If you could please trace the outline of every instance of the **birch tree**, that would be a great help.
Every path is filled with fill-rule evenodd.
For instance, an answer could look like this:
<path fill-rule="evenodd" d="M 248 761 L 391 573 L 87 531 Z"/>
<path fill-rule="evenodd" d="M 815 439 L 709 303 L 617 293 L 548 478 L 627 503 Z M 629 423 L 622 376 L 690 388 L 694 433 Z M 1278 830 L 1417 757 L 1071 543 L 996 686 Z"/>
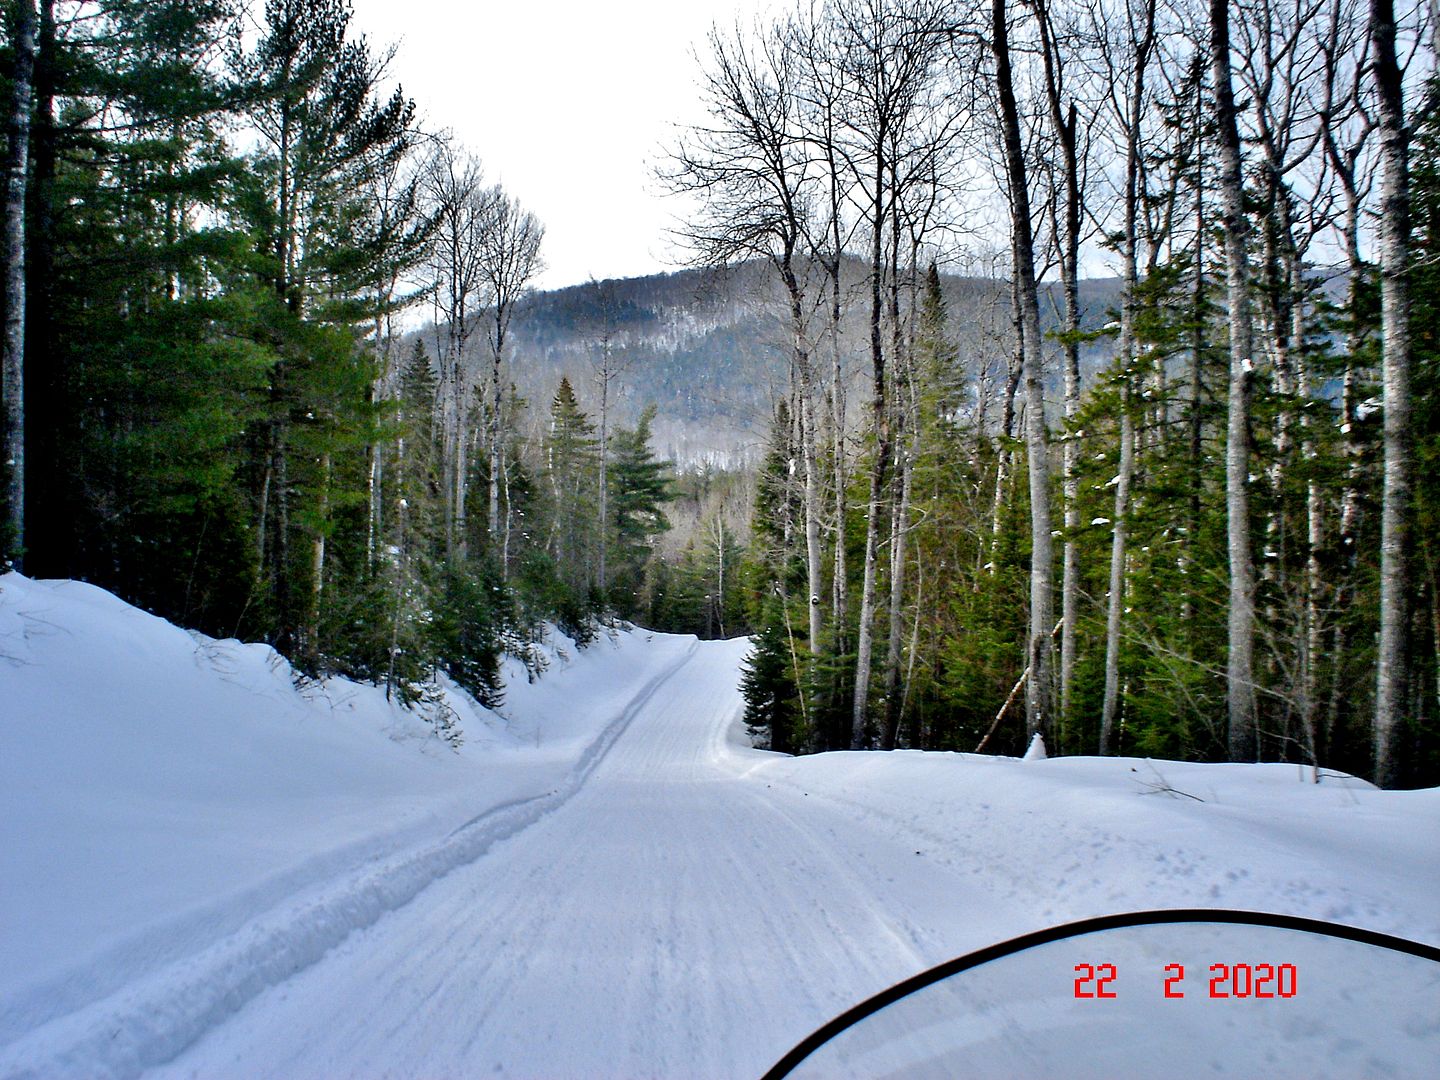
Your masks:
<path fill-rule="evenodd" d="M 1030 608 L 1026 655 L 1030 674 L 1026 686 L 1027 736 L 1045 732 L 1052 719 L 1053 546 L 1049 483 L 1049 446 L 1045 418 L 1042 350 L 1029 189 L 1015 89 L 1005 0 L 992 0 L 990 45 L 995 64 L 995 83 L 1002 126 L 1010 205 L 1014 268 L 1024 353 L 1022 378 L 1025 388 L 1025 427 L 1031 507 L 1031 539 Z"/>
<path fill-rule="evenodd" d="M 1122 125 L 1125 165 L 1122 204 L 1124 225 L 1122 251 L 1124 294 L 1122 300 L 1119 352 L 1119 426 L 1120 452 L 1113 515 L 1105 646 L 1105 669 L 1099 753 L 1110 753 L 1119 700 L 1119 664 L 1121 617 L 1124 607 L 1127 517 L 1135 454 L 1135 437 L 1131 398 L 1134 357 L 1136 294 L 1139 281 L 1138 253 L 1141 189 L 1142 119 L 1145 106 L 1146 74 L 1156 38 L 1156 0 L 1131 0 L 1125 4 L 1129 71 L 1130 78 L 1123 94 L 1113 98 Z"/>
<path fill-rule="evenodd" d="M 1381 194 L 1379 248 L 1381 272 L 1384 429 L 1384 480 L 1381 524 L 1380 611 L 1374 732 L 1376 782 L 1383 786 L 1394 786 L 1399 774 L 1398 740 L 1408 704 L 1409 530 L 1411 521 L 1410 336 L 1406 278 L 1409 260 L 1409 191 L 1403 85 L 1397 54 L 1397 28 L 1393 0 L 1370 0 L 1369 25 L 1378 111 Z"/>
<path fill-rule="evenodd" d="M 950 23 L 945 5 L 928 0 L 902 9 L 888 0 L 852 0 L 835 5 L 836 71 L 845 90 L 841 142 L 854 185 L 854 202 L 865 224 L 869 270 L 867 285 L 869 344 L 871 367 L 871 419 L 875 442 L 867 504 L 866 546 L 858 630 L 851 745 L 858 748 L 866 743 L 879 578 L 878 563 L 885 498 L 892 465 L 894 434 L 886 381 L 895 343 L 887 349 L 884 331 L 886 307 L 887 229 L 896 218 L 898 157 L 913 145 L 919 123 L 934 103 L 926 94 L 936 77 Z"/>
<path fill-rule="evenodd" d="M 464 429 L 470 413 L 472 384 L 466 366 L 467 345 L 490 298 L 482 268 L 482 236 L 489 226 L 494 190 L 485 187 L 479 161 L 444 139 L 438 143 L 425 169 L 426 210 L 434 222 L 428 267 L 436 333 L 444 338 L 436 344 L 440 370 L 435 404 L 440 416 L 441 468 L 443 476 L 444 536 L 448 556 L 458 557 L 465 549 L 465 501 L 468 441 Z"/>
<path fill-rule="evenodd" d="M 9 537 L 3 537 L 11 565 L 17 570 L 24 569 L 25 451 L 24 355 L 25 351 L 25 216 L 28 173 L 32 83 L 36 54 L 37 15 L 32 0 L 22 0 L 16 7 L 12 93 L 6 173 L 4 233 L 5 237 L 4 336 L 0 346 L 0 380 L 3 384 L 5 495 Z"/>
<path fill-rule="evenodd" d="M 1049 0 L 1030 0 L 1039 34 L 1044 91 L 1054 143 L 1059 152 L 1057 187 L 1061 189 L 1055 234 L 1065 311 L 1061 331 L 1063 366 L 1064 415 L 1068 421 L 1075 416 L 1080 400 L 1079 343 L 1080 321 L 1079 286 L 1079 263 L 1082 234 L 1082 195 L 1081 128 L 1078 102 L 1067 79 L 1067 55 L 1077 50 L 1075 36 L 1060 23 Z M 1078 448 L 1075 438 L 1066 436 L 1062 448 L 1065 537 L 1063 546 L 1061 651 L 1059 677 L 1059 716 L 1069 718 L 1076 657 L 1076 624 L 1079 595 L 1079 553 L 1075 535 L 1080 523 L 1076 471 Z"/>
<path fill-rule="evenodd" d="M 846 368 L 842 331 L 843 293 L 842 269 L 854 222 L 846 219 L 847 184 L 845 159 L 838 140 L 842 117 L 844 92 L 836 64 L 837 53 L 832 25 L 815 8 L 790 23 L 786 31 L 803 66 L 800 86 L 807 136 L 819 168 L 818 221 L 807 234 L 810 257 L 821 268 L 826 292 L 824 337 L 830 353 L 829 422 L 833 511 L 833 546 L 831 600 L 831 650 L 842 655 L 848 648 L 849 571 L 845 535 L 847 517 L 849 466 L 847 437 Z"/>
<path fill-rule="evenodd" d="M 539 252 L 544 233 L 543 225 L 511 196 L 495 187 L 486 200 L 487 213 L 480 235 L 479 271 L 488 295 L 489 304 L 485 320 L 487 342 L 491 358 L 490 396 L 488 414 L 488 505 L 487 530 L 492 549 L 500 535 L 500 479 L 503 448 L 502 421 L 503 387 L 501 374 L 510 324 L 517 305 L 525 294 L 532 280 L 543 268 Z"/>
<path fill-rule="evenodd" d="M 1253 673 L 1255 601 L 1253 563 L 1249 516 L 1249 410 L 1253 369 L 1247 244 L 1248 226 L 1244 205 L 1241 147 L 1232 82 L 1228 0 L 1210 0 L 1210 48 L 1220 155 L 1220 183 L 1227 280 L 1230 364 L 1226 453 L 1226 490 L 1229 573 L 1227 692 L 1229 757 L 1235 761 L 1253 760 L 1257 753 L 1256 693 Z"/>

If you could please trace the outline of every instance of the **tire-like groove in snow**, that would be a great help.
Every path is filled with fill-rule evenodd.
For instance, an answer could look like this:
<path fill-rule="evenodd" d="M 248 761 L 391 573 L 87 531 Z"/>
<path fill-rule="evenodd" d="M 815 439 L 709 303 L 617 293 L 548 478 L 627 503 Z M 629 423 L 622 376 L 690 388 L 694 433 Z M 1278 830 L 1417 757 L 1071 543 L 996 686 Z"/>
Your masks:
<path fill-rule="evenodd" d="M 126 1080 L 170 1060 L 257 995 L 319 961 L 346 938 L 410 902 L 434 881 L 465 865 L 556 811 L 576 794 L 636 714 L 696 654 L 696 642 L 676 662 L 649 680 L 583 752 L 565 782 L 548 793 L 495 806 L 431 845 L 373 862 L 329 885 L 266 911 L 230 936 L 69 1015 L 55 1019 L 0 1050 L 0 1080 L 38 1080 L 63 1074 Z"/>

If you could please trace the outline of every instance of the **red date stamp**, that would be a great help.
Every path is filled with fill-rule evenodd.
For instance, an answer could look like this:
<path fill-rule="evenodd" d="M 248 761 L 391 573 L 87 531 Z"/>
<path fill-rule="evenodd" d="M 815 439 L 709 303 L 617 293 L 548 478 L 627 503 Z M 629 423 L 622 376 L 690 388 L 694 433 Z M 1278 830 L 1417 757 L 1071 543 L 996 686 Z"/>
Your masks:
<path fill-rule="evenodd" d="M 1298 992 L 1298 973 L 1296 965 L 1289 963 L 1276 965 L 1268 963 L 1214 963 L 1209 966 L 1208 997 L 1212 999 L 1255 999 L 1294 998 Z M 1073 996 L 1078 999 L 1102 999 L 1119 997 L 1115 987 L 1120 977 L 1116 965 L 1107 963 L 1097 964 L 1081 963 L 1074 966 Z M 1185 998 L 1185 967 L 1177 962 L 1165 966 L 1161 983 L 1162 997 L 1176 999 Z"/>

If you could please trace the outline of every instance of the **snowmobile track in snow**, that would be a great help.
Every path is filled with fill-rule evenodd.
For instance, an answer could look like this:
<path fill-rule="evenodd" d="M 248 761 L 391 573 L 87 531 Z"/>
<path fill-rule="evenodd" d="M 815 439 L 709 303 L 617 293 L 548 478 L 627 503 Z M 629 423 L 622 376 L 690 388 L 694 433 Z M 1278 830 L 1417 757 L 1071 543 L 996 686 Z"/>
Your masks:
<path fill-rule="evenodd" d="M 479 859 L 498 844 L 513 837 L 555 812 L 577 794 L 630 722 L 662 686 L 684 669 L 699 647 L 693 643 L 680 659 L 647 682 L 581 755 L 565 782 L 551 792 L 491 807 L 431 845 L 371 862 L 340 878 L 298 894 L 258 916 L 230 936 L 74 1012 L 51 1021 L 0 1050 L 0 1080 L 34 1080 L 63 1075 L 104 1076 L 124 1080 L 170 1060 L 257 995 L 319 961 L 345 939 L 405 905 L 440 878 Z"/>

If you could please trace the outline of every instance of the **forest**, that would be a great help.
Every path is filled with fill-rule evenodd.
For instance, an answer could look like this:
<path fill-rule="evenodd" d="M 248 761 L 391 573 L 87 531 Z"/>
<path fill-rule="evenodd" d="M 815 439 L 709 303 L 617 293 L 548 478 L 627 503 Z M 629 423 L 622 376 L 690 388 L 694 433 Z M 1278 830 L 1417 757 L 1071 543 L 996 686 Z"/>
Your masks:
<path fill-rule="evenodd" d="M 712 402 L 617 403 L 628 387 L 653 385 L 624 283 L 595 281 L 565 292 L 562 316 L 580 367 L 543 388 L 525 376 L 544 226 L 451 135 L 428 128 L 342 0 L 5 0 L 0 92 L 7 113 L 3 367 L 5 563 L 29 576 L 88 579 L 188 628 L 272 644 L 309 678 L 343 673 L 433 708 L 438 671 L 495 704 L 503 653 L 540 665 L 533 644 L 551 621 L 583 643 L 614 618 L 703 636 L 754 635 L 744 687 L 751 730 L 779 752 L 911 748 L 1021 754 L 1038 734 L 1051 754 L 1118 754 L 1213 761 L 1290 761 L 1406 787 L 1440 783 L 1440 550 L 1436 546 L 1440 249 L 1440 104 L 1433 5 L 1351 0 L 992 0 L 831 0 L 796 5 L 753 25 L 718 26 L 696 48 L 708 118 L 664 147 L 655 182 L 689 210 L 680 237 L 694 265 L 743 281 L 773 341 L 734 343 L 748 373 L 778 349 L 765 444 L 754 465 L 661 461 L 652 429 L 724 412 Z M 726 380 L 695 370 L 696 393 Z"/>
<path fill-rule="evenodd" d="M 629 614 L 652 536 L 665 528 L 666 467 L 651 454 L 646 415 L 627 428 L 589 419 L 563 380 L 533 405 L 516 395 L 511 378 L 510 320 L 541 265 L 542 224 L 509 192 L 487 181 L 478 157 L 447 134 L 424 129 L 416 105 L 386 77 L 392 54 L 358 33 L 345 0 L 271 0 L 253 8 L 224 0 L 101 0 L 78 3 L 6 3 L 4 68 L 8 123 L 4 373 L 6 462 L 4 547 L 9 565 L 31 576 L 88 579 L 188 628 L 270 643 L 308 678 L 337 673 L 377 682 L 408 703 L 433 702 L 439 670 L 489 704 L 499 700 L 498 657 L 506 650 L 534 663 L 543 621 L 555 621 L 584 643 L 600 613 Z M 593 300 L 597 342 L 607 317 L 603 297 Z M 530 409 L 544 417 L 530 439 L 520 417 Z"/>
<path fill-rule="evenodd" d="M 1050 752 L 1297 763 L 1356 772 L 1389 787 L 1433 783 L 1440 777 L 1436 507 L 1437 101 L 1434 6 L 1330 0 L 1031 0 L 985 4 L 839 0 L 796 8 L 756 27 L 715 28 L 702 52 L 708 120 L 675 141 L 662 177 L 698 202 L 685 236 L 700 261 L 767 260 L 788 321 L 789 389 L 777 397 L 749 552 L 739 572 L 757 643 L 744 684 L 751 726 L 777 751 L 893 747 L 1020 753 L 1039 735 Z M 951 312 L 938 270 L 988 266 L 995 301 Z M 1117 274 L 1117 303 L 1102 313 L 1081 306 L 1081 279 Z M 1106 362 L 1095 372 L 1080 361 L 1099 347 Z M 867 375 L 857 401 L 850 373 Z"/>

